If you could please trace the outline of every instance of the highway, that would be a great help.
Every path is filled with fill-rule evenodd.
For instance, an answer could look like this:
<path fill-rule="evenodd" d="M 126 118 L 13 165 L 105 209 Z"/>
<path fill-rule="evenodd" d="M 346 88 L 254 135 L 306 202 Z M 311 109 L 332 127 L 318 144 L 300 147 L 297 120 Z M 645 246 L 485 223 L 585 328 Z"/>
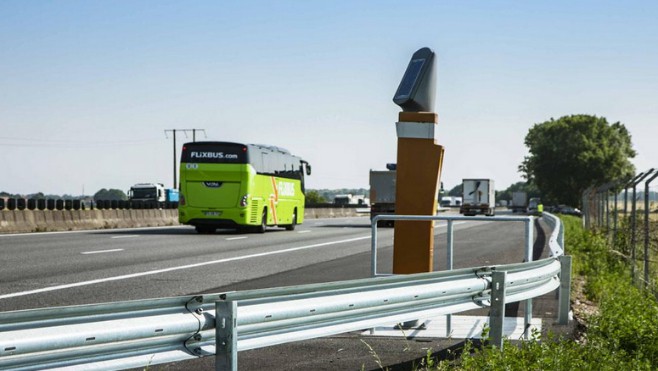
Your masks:
<path fill-rule="evenodd" d="M 212 235 L 199 235 L 190 227 L 178 227 L 0 235 L 0 311 L 172 296 L 331 281 L 370 277 L 370 225 L 367 217 L 329 219 L 309 219 L 294 231 L 272 228 L 265 234 L 241 234 L 223 229 Z M 523 223 L 455 222 L 455 268 L 514 262 L 523 260 Z M 379 272 L 391 272 L 392 229 L 379 229 Z M 435 270 L 445 269 L 445 222 L 436 222 Z"/>
<path fill-rule="evenodd" d="M 282 286 L 370 277 L 370 223 L 367 217 L 327 219 L 308 219 L 294 231 L 271 228 L 264 234 L 241 234 L 223 229 L 212 235 L 199 235 L 190 227 L 174 227 L 0 235 L 0 312 L 33 308 L 107 302 Z M 297 370 L 301 369 L 326 370 L 379 370 L 379 366 L 368 347 L 373 347 L 383 365 L 397 365 L 403 369 L 408 369 L 426 355 L 427 349 L 444 350 L 456 346 L 460 339 L 428 338 L 410 341 L 402 337 L 392 338 L 363 337 L 352 333 L 343 335 L 285 344 L 238 353 L 240 369 Z M 454 223 L 455 231 L 454 268 L 521 262 L 524 256 L 524 224 L 519 222 L 459 221 Z M 391 272 L 393 229 L 381 227 L 378 231 L 378 265 L 380 273 Z M 435 223 L 434 270 L 444 270 L 446 265 L 446 222 Z M 214 357 L 206 357 L 197 360 L 145 367 L 154 370 L 214 369 Z M 535 316 L 550 317 L 556 305 L 552 293 L 544 305 L 539 301 L 534 307 Z M 535 224 L 535 259 L 546 253 L 543 227 L 539 228 Z M 518 303 L 507 305 L 506 316 L 523 316 Z M 486 315 L 487 309 L 482 309 L 474 315 Z"/>

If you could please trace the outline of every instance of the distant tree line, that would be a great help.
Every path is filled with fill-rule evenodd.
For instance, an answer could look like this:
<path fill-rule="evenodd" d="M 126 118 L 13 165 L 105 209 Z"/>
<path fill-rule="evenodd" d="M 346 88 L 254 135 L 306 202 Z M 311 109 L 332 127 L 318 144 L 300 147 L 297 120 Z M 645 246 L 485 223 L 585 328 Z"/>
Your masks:
<path fill-rule="evenodd" d="M 100 200 L 108 200 L 112 201 L 114 200 L 119 201 L 128 199 L 127 195 L 122 190 L 116 189 L 107 189 L 103 188 L 94 194 L 93 199 L 97 201 Z"/>
<path fill-rule="evenodd" d="M 118 201 L 123 200 L 127 200 L 128 198 L 124 191 L 117 189 L 107 189 L 103 188 L 97 192 L 92 196 L 84 195 L 75 196 L 67 194 L 62 195 L 46 194 L 39 192 L 31 194 L 14 194 L 2 191 L 0 191 L 0 198 L 13 198 L 17 199 L 21 198 L 26 199 L 47 199 L 78 200 L 87 200 L 93 198 L 93 200 L 110 200 L 108 201 L 116 200 Z"/>
<path fill-rule="evenodd" d="M 75 200 L 80 200 L 89 198 L 90 196 L 81 195 L 77 196 L 66 194 L 62 195 L 46 194 L 39 192 L 31 194 L 14 194 L 2 191 L 0 191 L 0 198 L 14 198 L 19 199 L 17 198 L 34 199 L 52 199 Z"/>
<path fill-rule="evenodd" d="M 365 195 L 368 199 L 369 195 L 369 190 L 364 188 L 353 189 L 343 188 L 341 189 L 307 189 L 305 196 L 307 204 L 314 204 L 333 203 L 336 195 L 350 194 L 355 195 Z"/>

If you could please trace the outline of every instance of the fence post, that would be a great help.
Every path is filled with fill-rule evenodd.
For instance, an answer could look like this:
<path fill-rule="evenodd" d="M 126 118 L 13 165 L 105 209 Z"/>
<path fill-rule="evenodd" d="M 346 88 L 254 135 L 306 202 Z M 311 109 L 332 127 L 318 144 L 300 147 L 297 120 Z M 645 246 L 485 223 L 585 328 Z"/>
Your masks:
<path fill-rule="evenodd" d="M 635 284 L 636 280 L 636 241 L 637 243 L 636 231 L 637 219 L 636 214 L 637 208 L 636 201 L 636 191 L 637 185 L 643 181 L 646 177 L 652 173 L 654 169 L 652 168 L 637 179 L 633 184 L 632 198 L 631 233 L 631 263 L 632 283 Z"/>
<path fill-rule="evenodd" d="M 572 256 L 564 255 L 558 258 L 561 264 L 560 279 L 558 314 L 558 325 L 564 325 L 568 324 L 568 318 L 570 307 L 570 289 L 572 269 Z"/>
<path fill-rule="evenodd" d="M 503 332 L 505 312 L 506 280 L 507 272 L 503 271 L 501 272 L 492 272 L 492 279 L 491 302 L 490 318 L 489 322 L 490 326 L 490 336 L 492 345 L 502 350 L 503 348 Z"/>
<path fill-rule="evenodd" d="M 588 190 L 590 189 L 587 189 L 582 193 L 581 198 L 582 206 L 581 204 L 582 214 L 583 212 L 582 224 L 584 229 L 589 230 L 588 213 L 589 209 L 587 205 L 587 198 Z"/>
<path fill-rule="evenodd" d="M 599 190 L 599 194 L 600 212 L 600 229 L 604 229 L 605 227 L 605 197 L 604 192 L 603 190 Z"/>
<path fill-rule="evenodd" d="M 215 365 L 216 371 L 238 371 L 237 363 L 238 361 L 237 352 L 237 302 L 230 300 L 221 300 L 216 302 L 216 342 Z"/>
<path fill-rule="evenodd" d="M 610 237 L 610 220 L 609 199 L 609 188 L 606 188 L 605 193 L 605 219 L 606 233 L 608 240 Z"/>
<path fill-rule="evenodd" d="M 658 176 L 658 171 L 656 171 L 653 176 L 648 179 L 645 183 L 644 204 L 645 202 L 644 225 L 645 223 L 644 240 L 644 267 L 645 289 L 649 287 L 649 282 L 650 278 L 649 271 L 650 270 L 649 263 L 649 255 L 650 233 L 650 223 L 649 216 L 650 212 L 649 207 L 649 186 L 652 181 Z"/>
<path fill-rule="evenodd" d="M 618 199 L 618 193 L 619 193 L 616 188 L 614 191 L 614 204 L 613 225 L 613 245 L 615 249 L 617 246 L 617 238 L 618 218 L 618 209 L 617 205 Z"/>
<path fill-rule="evenodd" d="M 593 187 L 589 187 L 585 192 L 583 199 L 583 209 L 585 214 L 584 221 L 584 228 L 590 231 L 594 222 L 594 218 L 593 211 L 594 213 L 592 202 L 592 197 Z"/>

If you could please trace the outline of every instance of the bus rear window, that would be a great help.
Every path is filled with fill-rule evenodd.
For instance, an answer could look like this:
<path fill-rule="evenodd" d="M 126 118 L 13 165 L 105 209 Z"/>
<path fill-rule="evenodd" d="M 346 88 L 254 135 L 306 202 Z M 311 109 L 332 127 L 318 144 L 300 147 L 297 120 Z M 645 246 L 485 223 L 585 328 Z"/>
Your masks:
<path fill-rule="evenodd" d="M 181 156 L 181 162 L 186 163 L 237 163 L 241 164 L 248 163 L 247 147 L 239 144 L 228 143 L 218 144 L 188 143 L 183 146 L 183 150 Z"/>

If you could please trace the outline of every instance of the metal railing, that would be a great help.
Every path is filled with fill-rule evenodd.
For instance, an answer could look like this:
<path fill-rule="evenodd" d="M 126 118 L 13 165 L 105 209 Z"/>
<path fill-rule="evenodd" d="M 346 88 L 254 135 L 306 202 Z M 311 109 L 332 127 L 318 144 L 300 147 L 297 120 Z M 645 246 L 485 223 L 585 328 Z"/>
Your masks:
<path fill-rule="evenodd" d="M 403 322 L 435 315 L 455 313 L 482 307 L 491 307 L 490 323 L 492 343 L 502 348 L 502 328 L 505 303 L 526 300 L 552 291 L 559 287 L 561 302 L 566 300 L 567 305 L 559 310 L 568 310 L 568 301 L 570 260 L 558 252 L 562 247 L 553 246 L 556 257 L 531 262 L 407 275 L 381 277 L 317 284 L 216 294 L 30 310 L 0 313 L 0 370 L 33 370 L 49 368 L 76 369 L 124 369 L 196 358 L 215 354 L 217 370 L 237 370 L 237 352 L 279 344 Z M 548 243 L 558 244 L 561 227 L 558 219 L 546 214 L 557 225 Z M 566 321 L 567 315 L 560 313 L 558 317 Z"/>
<path fill-rule="evenodd" d="M 390 221 L 447 221 L 447 264 L 446 269 L 453 270 L 454 243 L 454 222 L 457 221 L 520 222 L 524 223 L 525 229 L 525 261 L 532 261 L 533 235 L 533 228 L 532 223 L 534 219 L 532 216 L 517 217 L 508 217 L 500 216 L 496 217 L 468 216 L 449 216 L 445 215 L 425 216 L 397 215 L 378 215 L 371 219 L 371 273 L 373 277 L 379 276 L 377 269 L 377 258 L 378 230 L 377 228 L 378 222 L 383 220 Z"/>

